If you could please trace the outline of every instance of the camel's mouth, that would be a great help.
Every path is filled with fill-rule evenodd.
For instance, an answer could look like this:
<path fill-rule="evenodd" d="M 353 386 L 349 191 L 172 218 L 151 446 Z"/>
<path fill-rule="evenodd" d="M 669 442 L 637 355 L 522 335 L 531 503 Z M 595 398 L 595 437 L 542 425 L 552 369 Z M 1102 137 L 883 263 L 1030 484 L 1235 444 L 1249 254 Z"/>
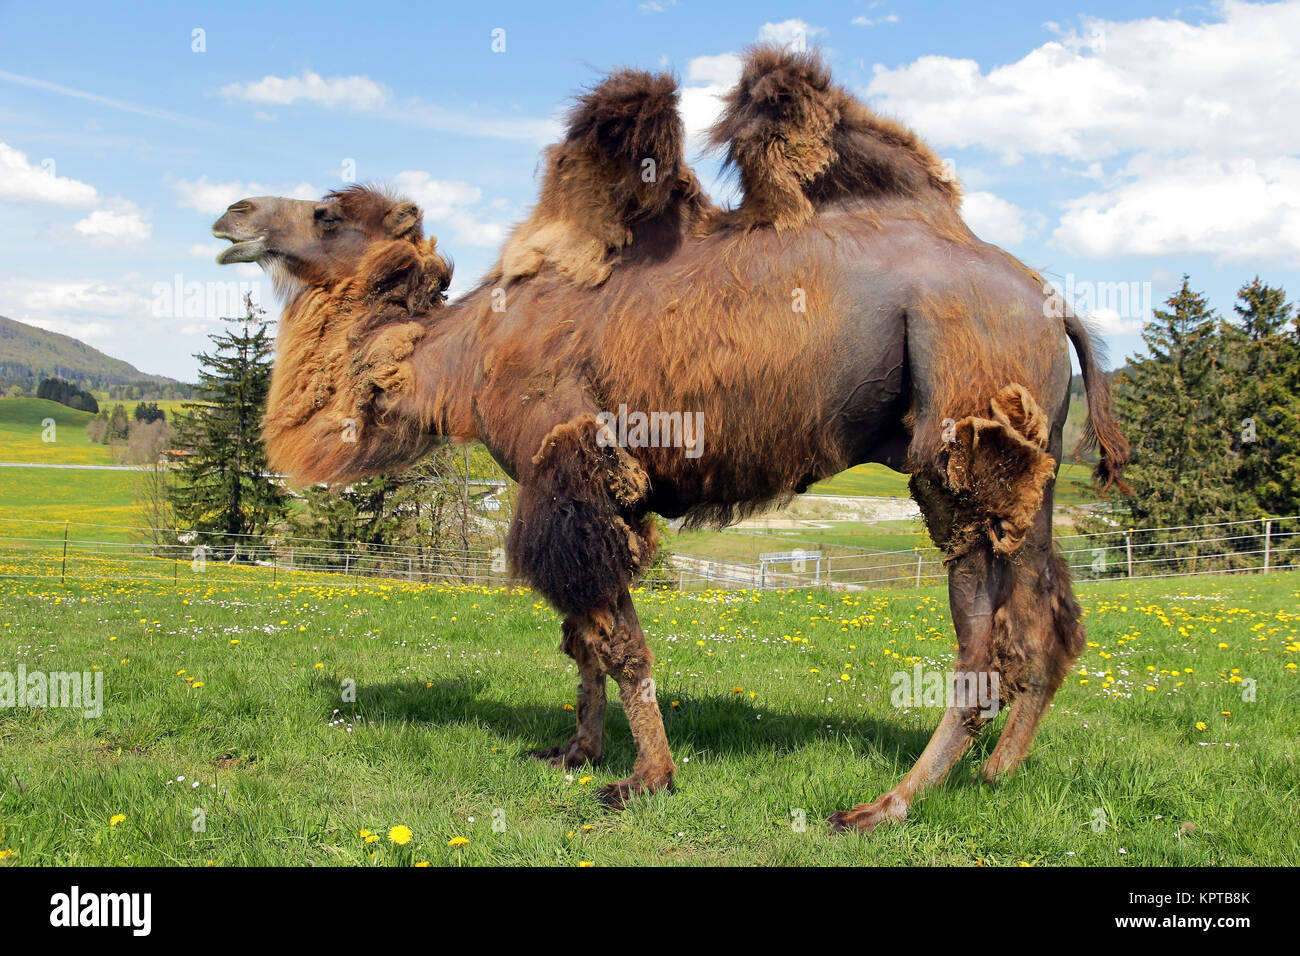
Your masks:
<path fill-rule="evenodd" d="M 222 231 L 214 230 L 214 235 L 218 238 L 231 240 L 232 245 L 220 252 L 216 258 L 218 264 L 228 264 L 244 262 L 257 262 L 266 256 L 268 249 L 267 238 L 263 236 L 244 238 Z"/>

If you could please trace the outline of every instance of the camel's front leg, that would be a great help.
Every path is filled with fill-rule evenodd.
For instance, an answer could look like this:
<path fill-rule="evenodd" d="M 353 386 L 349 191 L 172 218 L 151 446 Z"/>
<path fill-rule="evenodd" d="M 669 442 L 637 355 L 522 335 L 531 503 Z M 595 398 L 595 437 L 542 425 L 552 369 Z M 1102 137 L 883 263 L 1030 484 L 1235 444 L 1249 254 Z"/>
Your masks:
<path fill-rule="evenodd" d="M 595 624 L 590 615 L 568 615 L 563 622 L 563 650 L 577 662 L 580 676 L 576 707 L 577 731 L 565 745 L 532 751 L 530 755 L 562 768 L 574 768 L 586 763 L 597 765 L 603 757 L 603 735 L 606 704 L 606 681 L 608 675 L 593 651 L 588 635 Z"/>
<path fill-rule="evenodd" d="M 599 650 L 611 676 L 618 682 L 620 696 L 637 749 L 637 757 L 632 774 L 627 778 L 607 785 L 599 791 L 598 797 L 611 808 L 621 808 L 630 795 L 671 788 L 676 767 L 670 755 L 652 673 L 653 656 L 648 647 L 629 593 L 624 590 L 619 597 L 608 636 L 600 645 Z"/>

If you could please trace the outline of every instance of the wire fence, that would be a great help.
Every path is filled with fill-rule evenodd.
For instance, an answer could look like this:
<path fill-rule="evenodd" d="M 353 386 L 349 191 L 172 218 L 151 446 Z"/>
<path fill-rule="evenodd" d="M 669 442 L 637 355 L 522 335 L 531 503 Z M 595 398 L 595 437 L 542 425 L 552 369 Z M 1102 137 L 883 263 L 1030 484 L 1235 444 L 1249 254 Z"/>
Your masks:
<path fill-rule="evenodd" d="M 145 530 L 87 523 L 0 518 L 0 578 L 67 581 L 278 584 L 299 581 L 350 587 L 366 581 L 415 582 L 502 587 L 521 583 L 510 576 L 504 548 L 371 544 L 279 535 L 232 535 L 176 530 L 161 541 L 144 539 Z M 1222 573 L 1266 573 L 1300 566 L 1300 515 L 1167 528 L 1135 529 L 1058 536 L 1056 541 L 1076 580 L 1170 577 Z M 644 587 L 671 589 L 779 589 L 817 587 L 847 590 L 931 586 L 946 579 L 942 553 L 929 546 L 894 551 L 840 546 L 825 550 L 810 542 L 809 546 L 760 554 L 754 559 L 667 552 L 641 582 Z"/>

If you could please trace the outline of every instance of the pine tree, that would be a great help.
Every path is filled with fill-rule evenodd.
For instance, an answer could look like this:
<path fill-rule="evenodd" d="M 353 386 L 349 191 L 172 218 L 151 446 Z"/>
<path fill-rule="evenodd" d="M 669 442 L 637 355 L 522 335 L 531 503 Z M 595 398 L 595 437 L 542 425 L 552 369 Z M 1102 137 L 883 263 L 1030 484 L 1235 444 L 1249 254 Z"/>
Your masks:
<path fill-rule="evenodd" d="M 238 546 L 240 535 L 263 533 L 285 511 L 287 496 L 278 480 L 269 471 L 260 427 L 270 383 L 273 344 L 264 311 L 253 304 L 251 295 L 245 297 L 246 315 L 239 319 L 239 331 L 211 334 L 214 351 L 197 355 L 201 365 L 197 402 L 186 403 L 179 424 L 178 445 L 189 453 L 182 462 L 173 498 L 177 520 L 196 531 L 211 532 L 204 544 Z"/>
<path fill-rule="evenodd" d="M 1125 476 L 1135 490 L 1128 504 L 1135 527 L 1175 527 L 1231 520 L 1249 512 L 1234 484 L 1237 458 L 1232 449 L 1235 439 L 1225 376 L 1218 363 L 1220 321 L 1203 296 L 1191 290 L 1185 275 L 1180 290 L 1167 300 L 1168 311 L 1156 310 L 1141 334 L 1150 354 L 1135 357 L 1117 383 L 1116 406 L 1132 446 L 1132 463 Z"/>
<path fill-rule="evenodd" d="M 1300 346 L 1291 323 L 1292 306 L 1286 302 L 1285 291 L 1264 284 L 1258 277 L 1240 289 L 1235 307 L 1236 321 L 1225 323 L 1223 333 L 1225 367 L 1230 377 L 1230 413 L 1236 434 L 1234 450 L 1238 457 L 1236 483 L 1241 493 L 1251 498 L 1257 515 L 1288 515 L 1300 511 L 1300 397 L 1297 393 L 1297 367 L 1300 363 Z"/>

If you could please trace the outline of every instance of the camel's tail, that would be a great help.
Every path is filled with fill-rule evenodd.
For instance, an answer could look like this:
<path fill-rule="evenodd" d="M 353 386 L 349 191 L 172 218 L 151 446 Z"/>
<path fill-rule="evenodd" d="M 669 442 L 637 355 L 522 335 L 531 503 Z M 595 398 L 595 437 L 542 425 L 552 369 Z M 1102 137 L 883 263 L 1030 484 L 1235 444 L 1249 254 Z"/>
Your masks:
<path fill-rule="evenodd" d="M 1088 413 L 1088 421 L 1075 453 L 1081 455 L 1095 446 L 1099 448 L 1099 460 L 1093 475 L 1099 487 L 1104 490 L 1113 486 L 1126 494 L 1132 490 L 1121 478 L 1129 459 L 1130 444 L 1119 429 L 1112 408 L 1109 383 L 1099 364 L 1099 346 L 1081 320 L 1071 312 L 1065 318 L 1066 332 L 1078 355 L 1085 388 Z"/>

